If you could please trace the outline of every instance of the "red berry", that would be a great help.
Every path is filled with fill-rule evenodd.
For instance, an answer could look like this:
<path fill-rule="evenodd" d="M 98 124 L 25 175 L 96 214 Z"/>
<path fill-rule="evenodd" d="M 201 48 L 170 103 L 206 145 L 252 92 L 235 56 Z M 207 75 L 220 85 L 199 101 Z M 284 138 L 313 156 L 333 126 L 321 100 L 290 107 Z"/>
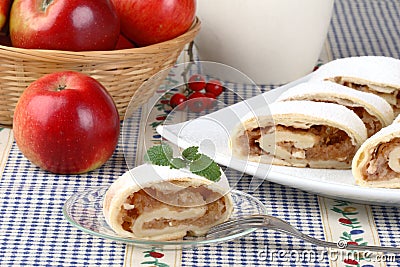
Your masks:
<path fill-rule="evenodd" d="M 356 260 L 352 259 L 344 259 L 344 261 L 342 261 L 346 264 L 353 265 L 357 265 L 360 263 Z"/>
<path fill-rule="evenodd" d="M 187 99 L 187 98 L 184 94 L 180 93 L 175 93 L 170 99 L 170 106 L 174 108 L 176 107 L 183 108 L 184 106 L 184 104 L 183 104 Z"/>
<path fill-rule="evenodd" d="M 197 74 L 193 74 L 189 79 L 188 84 L 189 89 L 190 89 L 193 91 L 200 91 L 204 89 L 206 85 L 205 78 L 201 75 Z"/>
<path fill-rule="evenodd" d="M 207 92 L 203 94 L 205 95 L 203 96 L 207 97 L 207 101 L 206 99 L 207 105 L 207 109 L 210 109 L 216 106 L 217 102 L 216 98 L 217 98 L 214 94 Z"/>
<path fill-rule="evenodd" d="M 164 254 L 159 252 L 151 251 L 150 250 L 149 254 L 151 257 L 156 258 L 160 258 L 164 257 Z"/>
<path fill-rule="evenodd" d="M 188 96 L 188 106 L 190 111 L 193 112 L 200 112 L 206 109 L 208 105 L 208 99 L 203 93 L 197 92 L 195 92 Z"/>
<path fill-rule="evenodd" d="M 216 96 L 218 96 L 223 92 L 224 88 L 221 83 L 220 81 L 216 80 L 209 80 L 205 86 L 206 93 L 207 92 L 214 94 Z"/>
<path fill-rule="evenodd" d="M 205 92 L 204 94 L 206 97 L 215 99 L 218 97 L 214 94 L 209 92 Z"/>
<path fill-rule="evenodd" d="M 345 218 L 339 218 L 339 220 L 337 220 L 341 223 L 346 224 L 352 224 L 352 223 L 349 219 Z"/>
<path fill-rule="evenodd" d="M 358 243 L 354 241 L 349 241 L 348 240 L 347 245 L 353 245 L 358 246 Z"/>

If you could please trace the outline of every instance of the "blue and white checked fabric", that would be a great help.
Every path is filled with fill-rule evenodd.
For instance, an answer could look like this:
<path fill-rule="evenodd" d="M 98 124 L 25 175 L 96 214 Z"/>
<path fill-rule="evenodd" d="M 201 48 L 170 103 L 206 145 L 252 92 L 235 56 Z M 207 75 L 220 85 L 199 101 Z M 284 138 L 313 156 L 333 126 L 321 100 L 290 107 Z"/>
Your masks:
<path fill-rule="evenodd" d="M 338 58 L 354 56 L 373 55 L 392 56 L 390 57 L 400 58 L 400 50 L 399 46 L 400 36 L 400 2 L 397 0 L 336 0 L 330 29 L 328 35 L 328 40 L 330 45 L 333 58 Z"/>
<path fill-rule="evenodd" d="M 125 148 L 120 144 L 111 159 L 103 167 L 88 174 L 76 176 L 62 176 L 46 173 L 31 165 L 21 154 L 14 143 L 0 180 L 0 266 L 123 266 L 125 249 L 124 245 L 88 235 L 70 225 L 62 216 L 62 206 L 72 193 L 92 187 L 111 184 L 116 178 L 127 170 L 123 152 Z M 366 55 L 383 55 L 400 58 L 400 0 L 336 0 L 334 12 L 327 42 L 332 59 L 351 56 Z M 278 260 L 273 253 L 279 250 L 291 251 L 300 248 L 307 250 L 317 248 L 298 240 L 273 231 L 258 231 L 244 238 L 219 245 L 201 247 L 191 250 L 184 250 L 182 254 L 182 266 L 329 266 L 329 262 L 325 257 L 321 260 L 305 261 Z M 305 233 L 323 239 L 324 233 L 320 216 L 317 197 L 302 191 L 266 182 L 254 192 L 248 191 L 249 177 L 244 176 L 236 187 L 255 196 L 267 206 L 270 214 L 286 220 Z M 381 245 L 400 246 L 400 209 L 395 207 L 371 206 Z M 139 133 L 140 118 L 137 119 L 138 131 L 132 133 L 134 140 Z M 400 258 L 395 262 L 385 264 L 389 266 L 400 266 Z M 235 171 L 228 170 L 228 175 L 240 177 Z M 272 89 L 274 86 L 263 86 L 262 91 Z M 223 99 L 227 103 L 232 99 Z"/>
<path fill-rule="evenodd" d="M 91 187 L 109 184 L 126 169 L 122 152 L 118 149 L 111 160 L 103 167 L 86 175 L 72 176 L 61 176 L 47 173 L 30 164 L 21 154 L 14 143 L 9 156 L 8 162 L 1 177 L 0 192 L 0 266 L 93 266 L 97 265 L 108 266 L 122 266 L 124 254 L 124 245 L 114 243 L 85 234 L 71 226 L 63 217 L 62 210 L 64 203 L 74 192 L 81 191 Z"/>

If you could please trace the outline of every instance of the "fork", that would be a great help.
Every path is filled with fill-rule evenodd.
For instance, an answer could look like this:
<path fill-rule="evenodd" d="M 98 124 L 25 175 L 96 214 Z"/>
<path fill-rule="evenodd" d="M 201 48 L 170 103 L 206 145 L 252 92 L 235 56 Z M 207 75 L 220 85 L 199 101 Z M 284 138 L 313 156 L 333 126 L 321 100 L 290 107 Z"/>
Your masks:
<path fill-rule="evenodd" d="M 239 233 L 246 229 L 256 228 L 257 229 L 270 229 L 287 234 L 321 247 L 330 248 L 335 248 L 351 250 L 366 251 L 385 252 L 400 253 L 400 247 L 370 246 L 360 246 L 349 244 L 345 241 L 341 240 L 336 243 L 317 239 L 301 232 L 287 222 L 279 218 L 267 215 L 252 215 L 248 216 L 244 216 L 233 219 L 210 228 L 206 235 L 207 238 L 214 238 L 223 237 L 229 234 Z"/>

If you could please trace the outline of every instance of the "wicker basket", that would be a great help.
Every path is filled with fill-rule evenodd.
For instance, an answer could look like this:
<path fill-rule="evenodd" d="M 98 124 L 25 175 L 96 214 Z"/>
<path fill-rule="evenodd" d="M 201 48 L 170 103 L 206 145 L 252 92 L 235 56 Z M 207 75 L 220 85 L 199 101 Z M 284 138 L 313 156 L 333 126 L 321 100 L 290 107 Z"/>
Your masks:
<path fill-rule="evenodd" d="M 162 78 L 148 79 L 160 71 L 172 67 L 176 62 L 178 57 L 186 45 L 192 41 L 200 30 L 200 22 L 197 18 L 188 32 L 174 39 L 146 47 L 121 50 L 103 51 L 76 52 L 53 50 L 40 50 L 22 49 L 0 45 L 0 127 L 12 127 L 13 112 L 19 97 L 29 84 L 46 74 L 63 70 L 72 70 L 85 73 L 96 79 L 106 87 L 116 103 L 121 119 L 123 118 L 125 111 L 134 94 L 135 96 L 131 104 L 131 108 L 139 107 L 151 98 L 163 80 Z"/>

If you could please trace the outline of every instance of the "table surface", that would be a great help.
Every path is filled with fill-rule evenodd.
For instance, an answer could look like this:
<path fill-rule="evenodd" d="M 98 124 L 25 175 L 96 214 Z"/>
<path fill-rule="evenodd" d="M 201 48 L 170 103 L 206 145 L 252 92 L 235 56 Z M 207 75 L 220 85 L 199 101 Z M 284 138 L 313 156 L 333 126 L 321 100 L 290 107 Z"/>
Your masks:
<path fill-rule="evenodd" d="M 41 170 L 29 162 L 20 152 L 15 143 L 10 129 L 0 129 L 0 266 L 168 266 L 364 266 L 400 266 L 400 255 L 354 255 L 342 255 L 336 251 L 327 251 L 283 234 L 271 231 L 258 231 L 238 240 L 230 241 L 226 243 L 180 251 L 159 251 L 164 257 L 156 258 L 149 257 L 146 250 L 110 241 L 89 235 L 75 228 L 64 219 L 62 209 L 65 202 L 73 193 L 98 186 L 110 185 L 116 178 L 128 169 L 124 157 L 125 145 L 121 140 L 111 159 L 102 167 L 87 174 L 77 175 L 54 175 Z M 377 244 L 400 247 L 400 211 L 397 207 L 361 204 L 338 200 L 330 199 L 265 181 L 255 192 L 248 192 L 263 202 L 267 207 L 269 214 L 284 219 L 305 233 L 319 238 L 336 242 L 340 239 L 370 245 Z M 337 58 L 366 55 L 381 55 L 400 58 L 400 2 L 396 0 L 336 0 L 331 25 L 320 61 L 321 64 Z M 144 122 L 143 114 L 137 114 L 136 122 L 138 130 L 131 135 L 137 145 L 157 137 L 154 131 L 150 137 L 141 135 L 140 127 L 154 127 L 165 115 L 161 109 L 158 114 Z M 251 177 L 243 176 L 237 187 L 246 192 Z M 269 85 L 261 87 L 263 90 L 274 89 Z M 224 99 L 229 103 L 233 99 Z"/>

